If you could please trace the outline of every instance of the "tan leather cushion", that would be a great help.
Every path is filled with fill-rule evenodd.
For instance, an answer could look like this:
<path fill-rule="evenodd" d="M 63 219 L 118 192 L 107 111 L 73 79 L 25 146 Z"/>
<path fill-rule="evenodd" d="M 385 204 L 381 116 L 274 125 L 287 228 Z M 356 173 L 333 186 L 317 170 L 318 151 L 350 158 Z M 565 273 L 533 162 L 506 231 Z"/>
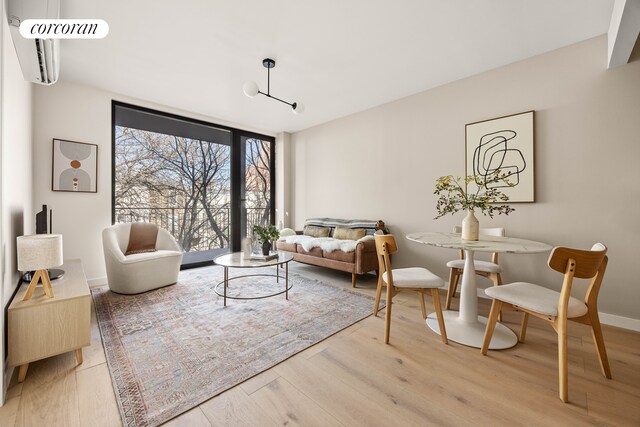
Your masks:
<path fill-rule="evenodd" d="M 314 256 L 322 258 L 322 249 L 318 247 L 313 247 L 310 251 L 306 251 L 302 246 L 303 245 L 298 244 L 297 247 L 297 252 L 301 254 Z"/>
<path fill-rule="evenodd" d="M 331 232 L 331 228 L 327 227 L 321 227 L 305 225 L 303 230 L 303 234 L 309 236 L 319 238 L 325 237 L 329 237 Z"/>
<path fill-rule="evenodd" d="M 288 251 L 291 252 L 297 252 L 296 244 L 294 243 L 288 243 L 285 241 L 277 241 L 276 245 L 278 250 Z"/>
<path fill-rule="evenodd" d="M 344 252 L 339 250 L 330 252 L 327 251 L 323 251 L 323 257 L 329 259 L 350 263 L 355 263 L 355 252 Z"/>
<path fill-rule="evenodd" d="M 358 240 L 366 235 L 366 230 L 362 228 L 352 229 L 346 228 L 336 227 L 333 234 L 333 238 L 343 240 Z"/>
<path fill-rule="evenodd" d="M 156 251 L 156 243 L 158 231 L 158 227 L 154 224 L 142 223 L 132 223 L 131 226 L 128 245 L 124 255 L 136 254 Z"/>

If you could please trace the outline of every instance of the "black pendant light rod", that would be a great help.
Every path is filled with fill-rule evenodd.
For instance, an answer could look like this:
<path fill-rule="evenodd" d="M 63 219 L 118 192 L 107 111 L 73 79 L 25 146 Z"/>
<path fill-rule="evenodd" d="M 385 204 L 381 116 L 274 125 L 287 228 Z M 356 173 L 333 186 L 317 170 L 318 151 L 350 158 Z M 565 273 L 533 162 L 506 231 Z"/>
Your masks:
<path fill-rule="evenodd" d="M 294 102 L 295 103 L 290 103 L 274 96 L 270 95 L 269 93 L 265 93 L 261 91 L 258 91 L 258 93 L 263 94 L 263 95 L 281 102 L 290 106 L 295 109 L 295 108 L 297 104 Z"/>
<path fill-rule="evenodd" d="M 263 66 L 268 70 L 267 94 L 259 90 L 258 93 L 263 94 L 263 95 L 281 102 L 285 104 L 290 106 L 295 109 L 297 104 L 295 103 L 290 103 L 274 96 L 270 95 L 270 69 L 275 67 L 275 61 L 268 58 L 263 60 Z"/>
<path fill-rule="evenodd" d="M 263 61 L 263 65 L 267 70 L 267 92 L 260 91 L 258 85 L 252 81 L 248 81 L 244 83 L 243 87 L 243 91 L 247 97 L 252 97 L 261 94 L 267 97 L 278 101 L 292 107 L 294 114 L 300 114 L 304 112 L 305 108 L 304 104 L 297 102 L 291 103 L 270 94 L 270 69 L 275 67 L 275 60 L 266 57 Z"/>

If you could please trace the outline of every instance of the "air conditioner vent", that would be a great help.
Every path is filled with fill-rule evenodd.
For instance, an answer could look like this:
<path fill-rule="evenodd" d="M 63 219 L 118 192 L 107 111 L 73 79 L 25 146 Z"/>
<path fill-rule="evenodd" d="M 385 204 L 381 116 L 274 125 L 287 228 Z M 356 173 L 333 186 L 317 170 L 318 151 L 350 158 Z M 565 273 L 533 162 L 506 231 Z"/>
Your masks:
<path fill-rule="evenodd" d="M 26 81 L 47 85 L 57 82 L 59 71 L 59 39 L 26 39 L 19 33 L 19 23 L 27 19 L 59 19 L 59 0 L 9 0 L 7 17 L 13 42 L 24 77 Z"/>

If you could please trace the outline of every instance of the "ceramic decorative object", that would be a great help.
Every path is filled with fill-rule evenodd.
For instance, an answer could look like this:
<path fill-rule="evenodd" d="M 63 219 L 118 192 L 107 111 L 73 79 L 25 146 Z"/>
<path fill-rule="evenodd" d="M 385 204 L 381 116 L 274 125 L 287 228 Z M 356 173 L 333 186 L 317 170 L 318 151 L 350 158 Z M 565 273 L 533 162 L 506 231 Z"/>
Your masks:
<path fill-rule="evenodd" d="M 467 216 L 463 219 L 462 224 L 462 234 L 461 236 L 463 240 L 477 241 L 479 238 L 479 220 L 475 217 L 473 209 L 469 209 L 467 212 Z"/>
<path fill-rule="evenodd" d="M 252 239 L 253 238 L 247 237 L 242 240 L 242 247 L 243 257 L 248 258 L 250 258 L 253 251 L 253 243 Z"/>

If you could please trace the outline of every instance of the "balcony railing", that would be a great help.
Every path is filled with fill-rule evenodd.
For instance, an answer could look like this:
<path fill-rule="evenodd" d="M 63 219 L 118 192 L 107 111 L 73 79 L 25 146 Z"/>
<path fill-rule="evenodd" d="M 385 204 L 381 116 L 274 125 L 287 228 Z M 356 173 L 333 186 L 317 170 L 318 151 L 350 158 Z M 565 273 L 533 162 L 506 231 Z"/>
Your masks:
<path fill-rule="evenodd" d="M 115 222 L 120 223 L 141 221 L 155 224 L 171 233 L 186 251 L 201 251 L 228 247 L 230 238 L 230 208 L 228 204 L 220 207 L 212 207 L 208 211 L 203 208 L 186 210 L 182 208 L 172 207 L 115 207 Z M 253 226 L 257 224 L 264 225 L 263 219 L 266 208 L 246 208 L 247 215 L 245 235 L 252 235 Z"/>

